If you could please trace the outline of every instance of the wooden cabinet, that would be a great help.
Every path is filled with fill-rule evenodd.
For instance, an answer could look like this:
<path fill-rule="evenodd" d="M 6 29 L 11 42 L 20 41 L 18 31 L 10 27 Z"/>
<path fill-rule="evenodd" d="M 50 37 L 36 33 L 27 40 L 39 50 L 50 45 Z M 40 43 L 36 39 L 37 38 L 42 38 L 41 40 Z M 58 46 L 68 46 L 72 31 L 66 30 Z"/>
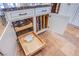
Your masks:
<path fill-rule="evenodd" d="M 29 32 L 33 31 L 33 18 L 29 18 L 21 20 L 13 22 L 12 22 L 16 33 L 18 36 L 26 33 Z"/>
<path fill-rule="evenodd" d="M 35 55 L 33 54 L 37 52 L 46 46 L 46 43 L 42 40 L 44 39 L 42 39 L 37 35 L 33 32 L 28 32 L 30 33 L 24 34 L 18 37 L 20 43 L 26 56 L 31 55 Z M 29 42 L 26 40 L 25 41 L 26 38 L 25 37 L 29 35 L 31 35 L 33 40 Z"/>
<path fill-rule="evenodd" d="M 59 12 L 60 4 L 61 3 L 52 3 L 52 7 L 51 12 L 54 13 L 58 13 Z"/>
<path fill-rule="evenodd" d="M 36 31 L 38 34 L 38 32 L 43 30 L 47 28 L 48 28 L 48 14 L 44 15 L 38 16 L 36 18 Z"/>
<path fill-rule="evenodd" d="M 49 6 L 45 7 L 35 8 L 35 14 L 36 18 L 35 16 L 36 20 L 33 22 L 37 23 L 33 26 L 37 26 L 34 28 L 37 30 L 35 32 L 38 34 L 43 32 L 47 30 L 48 28 L 49 15 L 50 12 L 51 14 L 51 6 Z"/>

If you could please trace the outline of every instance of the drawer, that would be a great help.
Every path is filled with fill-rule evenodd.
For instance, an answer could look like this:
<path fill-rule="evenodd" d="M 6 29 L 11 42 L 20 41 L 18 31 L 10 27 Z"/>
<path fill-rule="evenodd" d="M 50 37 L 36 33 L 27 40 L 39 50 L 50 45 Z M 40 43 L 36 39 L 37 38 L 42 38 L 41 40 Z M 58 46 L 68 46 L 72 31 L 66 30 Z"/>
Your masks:
<path fill-rule="evenodd" d="M 50 13 L 51 11 L 51 7 L 39 7 L 41 8 L 36 8 L 35 11 L 36 16 L 37 16 Z"/>
<path fill-rule="evenodd" d="M 28 9 L 24 10 L 14 11 L 10 13 L 12 21 L 15 21 L 25 19 L 31 17 L 35 16 L 34 15 L 34 9 Z"/>

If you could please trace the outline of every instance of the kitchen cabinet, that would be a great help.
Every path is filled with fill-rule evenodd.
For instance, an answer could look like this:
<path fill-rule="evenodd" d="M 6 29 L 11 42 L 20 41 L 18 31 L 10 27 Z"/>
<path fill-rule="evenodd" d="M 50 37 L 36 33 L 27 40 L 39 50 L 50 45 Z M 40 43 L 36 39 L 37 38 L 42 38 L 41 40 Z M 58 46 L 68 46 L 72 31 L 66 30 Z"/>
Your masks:
<path fill-rule="evenodd" d="M 34 8 L 20 10 L 14 11 L 3 12 L 5 13 L 6 22 L 7 20 L 8 23 L 3 34 L 1 38 L 0 45 L 0 51 L 5 55 L 16 55 L 16 45 L 17 41 L 16 43 L 17 38 L 18 34 L 17 36 L 17 32 L 28 29 L 28 33 L 29 32 L 29 29 L 27 28 L 32 28 L 32 31 L 35 31 L 33 32 L 38 34 L 47 30 L 48 26 L 49 16 L 50 11 L 51 13 L 51 7 L 49 6 L 50 7 L 46 6 L 48 7 L 42 7 L 38 8 L 40 7 Z M 25 23 L 25 24 L 21 24 L 23 25 L 21 27 L 17 27 L 17 25 L 16 28 L 13 24 L 14 21 L 15 26 L 16 24 L 15 25 L 16 21 L 21 21 L 25 20 L 29 20 L 31 21 L 28 25 L 28 21 L 27 23 L 27 25 L 25 21 L 24 21 Z M 40 20 L 40 22 L 41 26 L 38 28 L 41 28 L 41 31 L 36 31 L 37 29 L 37 18 L 41 19 Z M 23 33 L 27 33 L 27 32 L 24 31 Z M 21 33 L 22 35 L 22 32 L 20 32 Z M 24 22 L 20 22 L 22 23 Z"/>
<path fill-rule="evenodd" d="M 0 52 L 1 52 L 5 55 L 9 55 L 7 56 L 14 55 L 12 56 L 16 55 L 16 49 L 17 41 L 16 43 L 17 37 L 20 35 L 17 35 L 17 32 L 19 32 L 21 33 L 20 34 L 24 33 L 22 34 L 27 33 L 27 32 L 24 32 L 26 31 L 27 29 L 29 33 L 30 32 L 33 31 L 33 32 L 38 34 L 42 32 L 46 31 L 49 25 L 48 22 L 49 24 L 49 14 L 51 11 L 51 7 L 49 6 L 50 7 L 46 6 L 48 7 L 38 7 L 26 9 L 14 11 L 10 11 L 6 12 L 8 11 L 5 12 L 4 11 L 6 20 L 8 23 L 1 37 L 0 46 Z M 16 26 L 16 22 L 19 21 L 17 22 L 22 21 L 19 23 L 23 24 L 19 26 L 20 27 Z M 37 24 L 37 18 L 40 22 L 38 23 L 42 25 L 38 28 L 36 27 L 38 27 Z M 20 31 L 23 31 L 21 30 L 26 30 L 23 32 L 20 32 Z M 28 20 L 27 21 L 27 22 L 24 21 L 24 20 Z M 29 22 L 28 21 L 30 21 L 32 22 Z M 39 30 L 40 29 L 42 30 Z"/>
<path fill-rule="evenodd" d="M 16 40 L 17 38 L 13 27 L 11 23 L 9 21 L 8 24 L 7 24 L 5 29 L 1 37 L 0 44 L 0 52 L 1 52 L 5 55 L 9 56 L 13 56 L 16 55 Z M 11 25 L 11 26 L 10 27 L 10 25 Z"/>
<path fill-rule="evenodd" d="M 36 31 L 38 34 L 43 30 L 47 28 L 48 28 L 48 17 L 49 17 L 47 13 L 46 15 L 38 16 L 36 18 Z"/>
<path fill-rule="evenodd" d="M 12 22 L 14 28 L 17 35 L 18 36 L 29 32 L 33 31 L 33 18 L 27 18 L 25 19 Z"/>
<path fill-rule="evenodd" d="M 7 21 L 13 24 L 13 26 L 17 35 L 18 36 L 25 33 L 35 30 L 34 27 L 34 22 L 33 24 L 34 20 L 33 21 L 34 17 L 34 8 L 30 8 L 28 9 L 18 10 L 5 12 L 5 16 Z M 11 26 L 11 25 L 10 24 L 10 26 Z"/>
<path fill-rule="evenodd" d="M 10 22 L 16 22 L 17 20 L 18 22 L 25 19 L 32 18 L 33 21 L 31 27 L 33 27 L 33 31 L 38 34 L 45 31 L 48 29 L 48 23 L 49 23 L 48 21 L 49 21 L 49 13 L 51 13 L 51 6 L 49 5 L 49 6 L 45 6 L 45 7 L 34 7 L 35 8 L 23 9 L 23 10 L 15 10 L 15 11 L 9 11 L 9 12 L 5 12 L 5 14 L 7 21 L 10 21 Z M 27 25 L 22 27 L 15 28 L 15 31 L 19 31 L 22 30 L 24 28 L 24 29 L 28 27 L 26 27 Z M 16 30 L 16 29 L 19 29 L 19 30 Z M 19 28 L 20 28 L 20 29 Z M 22 32 L 21 32 L 22 33 Z"/>
<path fill-rule="evenodd" d="M 60 3 L 52 3 L 52 7 L 51 12 L 54 13 L 58 13 L 60 8 Z"/>
<path fill-rule="evenodd" d="M 35 8 L 35 17 L 36 15 L 35 19 L 36 17 L 35 23 L 36 21 L 35 25 L 36 27 L 35 26 L 36 31 L 34 31 L 38 34 L 39 34 L 47 30 L 49 25 L 48 22 L 49 24 L 49 15 L 51 12 L 51 6 L 47 6 L 49 7 L 45 7 Z"/>

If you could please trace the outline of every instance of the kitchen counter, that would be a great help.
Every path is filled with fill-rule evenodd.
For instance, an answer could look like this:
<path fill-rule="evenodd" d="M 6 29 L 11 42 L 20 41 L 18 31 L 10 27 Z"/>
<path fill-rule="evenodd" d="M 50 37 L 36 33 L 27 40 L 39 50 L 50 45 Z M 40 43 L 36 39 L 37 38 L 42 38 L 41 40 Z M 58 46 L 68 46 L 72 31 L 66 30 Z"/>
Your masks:
<path fill-rule="evenodd" d="M 35 8 L 39 8 L 37 7 L 41 8 L 39 7 L 45 7 L 50 6 L 50 4 L 48 5 L 42 5 L 30 6 L 25 6 L 19 7 L 7 8 L 2 9 L 2 11 L 8 12 L 9 11 L 13 11 L 26 9 Z"/>

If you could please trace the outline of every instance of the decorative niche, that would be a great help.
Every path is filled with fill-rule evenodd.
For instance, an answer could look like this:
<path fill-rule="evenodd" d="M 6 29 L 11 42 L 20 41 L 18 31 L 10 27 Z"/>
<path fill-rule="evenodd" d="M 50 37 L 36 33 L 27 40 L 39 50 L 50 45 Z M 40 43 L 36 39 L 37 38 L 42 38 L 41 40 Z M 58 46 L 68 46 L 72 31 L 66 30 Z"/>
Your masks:
<path fill-rule="evenodd" d="M 59 13 L 60 5 L 60 3 L 52 3 L 51 8 L 52 6 L 51 11 L 53 13 Z"/>

